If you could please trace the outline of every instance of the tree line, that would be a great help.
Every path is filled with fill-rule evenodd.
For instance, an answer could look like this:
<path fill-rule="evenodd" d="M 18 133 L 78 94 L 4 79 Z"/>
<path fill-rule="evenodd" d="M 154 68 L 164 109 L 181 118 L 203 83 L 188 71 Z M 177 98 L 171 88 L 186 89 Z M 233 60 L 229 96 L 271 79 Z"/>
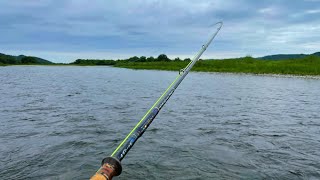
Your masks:
<path fill-rule="evenodd" d="M 151 57 L 141 56 L 142 57 L 134 56 L 127 59 L 117 60 L 105 60 L 87 59 L 78 59 L 75 61 L 70 64 L 83 65 L 113 65 L 117 64 L 118 60 L 120 62 L 162 62 L 181 61 L 191 61 L 191 59 L 189 58 L 183 59 L 183 60 L 178 57 L 174 59 L 170 59 L 167 55 L 163 54 L 160 54 L 159 56 L 155 58 L 156 57 L 149 56 Z"/>
<path fill-rule="evenodd" d="M 38 63 L 37 58 L 29 56 L 24 56 L 20 58 L 16 57 L 17 56 L 12 56 L 8 55 L 0 54 L 0 64 L 9 65 L 26 64 L 36 64 Z"/>

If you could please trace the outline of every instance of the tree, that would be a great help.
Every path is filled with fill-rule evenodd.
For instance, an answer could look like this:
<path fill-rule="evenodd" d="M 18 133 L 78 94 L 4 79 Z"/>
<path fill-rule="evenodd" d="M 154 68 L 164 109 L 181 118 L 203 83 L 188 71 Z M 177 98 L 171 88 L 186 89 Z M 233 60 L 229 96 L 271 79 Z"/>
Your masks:
<path fill-rule="evenodd" d="M 133 62 L 138 62 L 140 58 L 136 56 L 132 57 L 131 56 L 128 60 L 128 61 Z"/>
<path fill-rule="evenodd" d="M 139 62 L 146 62 L 147 61 L 145 56 L 141 56 L 139 60 Z"/>
<path fill-rule="evenodd" d="M 21 63 L 24 64 L 33 64 L 37 63 L 37 61 L 35 57 L 25 56 L 27 57 L 23 57 L 21 60 Z"/>
<path fill-rule="evenodd" d="M 0 57 L 0 63 L 7 64 L 8 62 L 6 58 L 4 57 Z"/>
<path fill-rule="evenodd" d="M 192 60 L 190 58 L 187 58 L 183 60 L 186 61 L 190 62 Z"/>
<path fill-rule="evenodd" d="M 157 59 L 159 61 L 169 61 L 171 60 L 167 57 L 168 56 L 164 54 L 160 54 Z"/>
<path fill-rule="evenodd" d="M 180 61 L 182 60 L 178 57 L 173 60 L 175 61 Z"/>
<path fill-rule="evenodd" d="M 12 56 L 6 55 L 0 53 L 0 63 L 5 64 L 17 64 L 18 63 L 16 59 Z"/>
<path fill-rule="evenodd" d="M 8 64 L 17 64 L 17 63 L 16 59 L 12 58 L 8 58 L 7 61 Z"/>
<path fill-rule="evenodd" d="M 80 64 L 82 60 L 80 59 L 78 59 L 71 64 Z"/>
<path fill-rule="evenodd" d="M 151 56 L 152 57 L 148 57 L 147 60 L 146 58 L 147 62 L 151 62 L 155 61 L 155 58 Z"/>

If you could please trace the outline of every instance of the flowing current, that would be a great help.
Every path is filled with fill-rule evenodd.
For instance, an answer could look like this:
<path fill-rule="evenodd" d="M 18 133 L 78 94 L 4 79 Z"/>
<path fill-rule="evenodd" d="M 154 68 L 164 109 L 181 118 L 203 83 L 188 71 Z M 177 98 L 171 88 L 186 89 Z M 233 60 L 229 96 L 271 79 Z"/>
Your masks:
<path fill-rule="evenodd" d="M 287 179 L 320 179 L 320 78 L 313 78 L 260 76 L 254 75 L 214 73 L 197 73 L 191 72 L 181 84 L 148 129 L 131 150 L 122 162 L 123 172 L 117 179 Z M 136 70 L 108 67 L 44 66 L 9 66 L 0 68 L 0 179 L 88 179 L 99 167 L 102 159 L 113 151 L 174 79 L 178 72 L 143 70 Z"/>

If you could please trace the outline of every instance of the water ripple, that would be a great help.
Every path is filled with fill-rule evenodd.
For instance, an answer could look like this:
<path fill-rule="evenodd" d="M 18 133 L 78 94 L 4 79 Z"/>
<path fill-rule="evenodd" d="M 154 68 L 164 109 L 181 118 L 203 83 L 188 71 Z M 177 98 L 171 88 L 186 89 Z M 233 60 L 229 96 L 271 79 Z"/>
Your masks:
<path fill-rule="evenodd" d="M 320 179 L 320 143 L 319 118 L 320 100 L 319 91 L 320 83 L 319 78 L 304 78 L 276 76 L 261 76 L 242 74 L 190 73 L 168 102 L 141 139 L 134 146 L 123 162 L 123 174 L 116 179 Z M 0 130 L 0 179 L 88 179 L 98 168 L 102 159 L 113 151 L 176 76 L 177 72 L 133 70 L 104 67 L 78 67 L 10 66 L 1 69 L 0 74 L 0 108 L 1 125 Z"/>

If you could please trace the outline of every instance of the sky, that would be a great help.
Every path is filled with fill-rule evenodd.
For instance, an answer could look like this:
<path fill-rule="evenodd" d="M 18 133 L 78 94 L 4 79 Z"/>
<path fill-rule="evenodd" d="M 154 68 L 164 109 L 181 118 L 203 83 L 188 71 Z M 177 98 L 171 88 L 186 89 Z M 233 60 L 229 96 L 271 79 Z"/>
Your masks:
<path fill-rule="evenodd" d="M 15 55 L 23 54 L 41 57 L 56 62 L 71 62 L 79 58 L 88 59 L 121 59 L 136 56 L 157 56 L 163 53 L 172 58 L 178 57 L 182 58 L 193 57 L 214 31 L 214 24 L 219 21 L 223 21 L 224 25 L 213 43 L 204 54 L 202 58 L 229 58 L 250 55 L 256 57 L 273 54 L 304 53 L 308 54 L 320 51 L 320 0 L 193 0 L 9 0 L 0 0 L 0 53 Z"/>

